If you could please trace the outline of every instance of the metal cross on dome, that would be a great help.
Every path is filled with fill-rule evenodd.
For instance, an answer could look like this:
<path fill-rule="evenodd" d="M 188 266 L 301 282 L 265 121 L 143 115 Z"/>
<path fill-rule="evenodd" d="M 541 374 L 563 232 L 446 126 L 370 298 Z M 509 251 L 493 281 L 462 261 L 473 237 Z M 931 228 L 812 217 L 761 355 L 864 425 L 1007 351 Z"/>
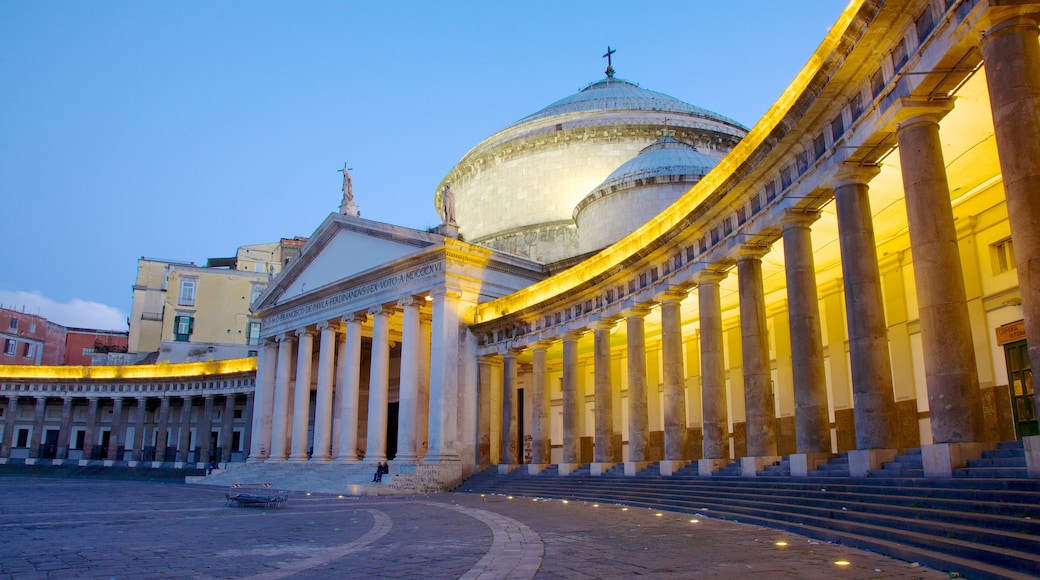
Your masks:
<path fill-rule="evenodd" d="M 617 50 L 613 50 L 608 44 L 607 51 L 602 57 L 608 59 L 608 66 L 606 70 L 606 75 L 611 78 L 613 78 L 615 72 L 612 66 L 612 56 Z"/>

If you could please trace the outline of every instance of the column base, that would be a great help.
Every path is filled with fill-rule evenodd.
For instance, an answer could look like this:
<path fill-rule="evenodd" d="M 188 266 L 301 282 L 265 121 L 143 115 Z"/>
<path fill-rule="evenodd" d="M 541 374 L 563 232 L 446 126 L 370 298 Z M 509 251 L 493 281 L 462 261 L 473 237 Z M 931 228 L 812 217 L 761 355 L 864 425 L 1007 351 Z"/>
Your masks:
<path fill-rule="evenodd" d="M 727 458 L 723 458 L 721 459 L 701 459 L 697 460 L 698 475 L 704 477 L 709 477 L 713 475 L 713 473 L 726 466 L 733 461 Z"/>
<path fill-rule="evenodd" d="M 254 464 L 259 463 L 263 463 L 267 461 L 269 457 L 261 456 L 255 457 L 251 456 L 247 458 L 246 463 Z"/>
<path fill-rule="evenodd" d="M 277 464 L 286 462 L 286 458 L 284 457 L 268 457 L 270 458 L 266 459 L 265 463 Z"/>
<path fill-rule="evenodd" d="M 1029 435 L 1031 436 L 1022 438 L 1022 448 L 1026 453 L 1026 474 L 1030 477 L 1040 478 L 1040 435 Z"/>
<path fill-rule="evenodd" d="M 150 463 L 152 468 L 160 468 L 163 466 L 163 462 L 159 461 L 153 461 L 151 462 Z"/>
<path fill-rule="evenodd" d="M 459 458 L 457 454 L 453 452 L 451 453 L 442 453 L 428 452 L 426 456 L 423 458 L 422 462 L 426 464 L 453 463 L 459 462 Z M 386 461 L 385 456 L 381 461 Z"/>
<path fill-rule="evenodd" d="M 308 463 L 313 464 L 325 465 L 331 462 L 331 457 L 312 457 L 308 461 Z"/>
<path fill-rule="evenodd" d="M 582 464 L 578 463 L 560 463 L 558 465 L 559 475 L 568 475 L 580 468 Z"/>
<path fill-rule="evenodd" d="M 305 463 L 310 459 L 305 456 L 290 456 L 286 461 L 290 463 Z"/>
<path fill-rule="evenodd" d="M 653 462 L 639 461 L 637 462 L 629 461 L 624 463 L 624 471 L 626 476 L 634 476 L 648 467 L 653 464 Z"/>
<path fill-rule="evenodd" d="M 338 458 L 333 460 L 332 463 L 344 465 L 351 465 L 361 463 L 356 456 L 354 457 Z"/>
<path fill-rule="evenodd" d="M 864 450 L 850 450 L 847 454 L 848 458 L 850 477 L 866 477 L 871 470 L 880 469 L 883 463 L 889 462 L 893 461 L 898 453 L 897 449 L 868 449 Z"/>
<path fill-rule="evenodd" d="M 519 467 L 519 464 L 500 464 L 496 467 L 498 467 L 498 473 L 501 475 L 506 475 Z"/>
<path fill-rule="evenodd" d="M 672 476 L 690 463 L 690 461 L 682 460 L 663 460 L 659 462 L 659 471 L 661 476 Z"/>
<path fill-rule="evenodd" d="M 792 477 L 807 477 L 809 472 L 815 470 L 821 465 L 826 463 L 832 456 L 830 453 L 796 453 L 788 456 Z"/>
<path fill-rule="evenodd" d="M 605 462 L 598 463 L 590 463 L 590 475 L 595 476 L 600 476 L 614 467 L 615 463 Z"/>
<path fill-rule="evenodd" d="M 551 464 L 527 464 L 528 472 L 529 475 L 536 475 L 540 473 L 551 466 Z"/>
<path fill-rule="evenodd" d="M 969 460 L 981 458 L 983 451 L 990 450 L 996 447 L 994 443 L 972 442 L 952 443 L 922 445 L 921 451 L 925 477 L 944 478 L 953 478 L 953 470 L 966 467 Z"/>
<path fill-rule="evenodd" d="M 741 473 L 742 477 L 755 477 L 765 466 L 773 464 L 779 460 L 780 456 L 758 456 L 754 457 L 744 457 L 740 459 Z"/>
<path fill-rule="evenodd" d="M 26 458 L 25 461 L 25 465 L 34 465 L 38 462 L 36 458 Z"/>

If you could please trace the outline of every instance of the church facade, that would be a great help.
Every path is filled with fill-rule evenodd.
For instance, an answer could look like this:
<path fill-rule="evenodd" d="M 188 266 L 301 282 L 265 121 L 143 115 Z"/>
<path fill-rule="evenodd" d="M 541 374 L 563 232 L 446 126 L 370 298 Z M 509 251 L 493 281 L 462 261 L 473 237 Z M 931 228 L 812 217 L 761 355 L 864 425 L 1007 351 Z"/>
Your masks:
<path fill-rule="evenodd" d="M 437 188 L 436 204 L 457 200 L 438 232 L 419 232 L 360 219 L 352 202 L 329 218 L 256 307 L 263 329 L 250 462 L 373 463 L 390 458 L 401 489 L 445 489 L 484 466 L 528 464 L 534 472 L 555 464 L 563 474 L 589 463 L 593 475 L 623 465 L 627 474 L 651 467 L 666 474 L 694 462 L 705 476 L 736 459 L 747 476 L 786 455 L 794 475 L 808 473 L 836 452 L 848 452 L 852 475 L 865 475 L 906 448 L 921 447 L 927 476 L 946 476 L 1001 440 L 1024 438 L 1030 455 L 1036 428 L 1030 366 L 1040 362 L 1040 290 L 1031 276 L 1040 261 L 1038 186 L 1040 119 L 1039 5 L 996 0 L 852 2 L 786 92 L 752 129 L 613 77 L 614 73 L 478 144 Z M 524 164 L 543 165 L 552 157 L 567 175 L 585 159 L 604 165 L 560 189 L 550 170 L 524 172 Z M 604 202 L 616 204 L 586 227 L 594 241 L 582 246 L 582 215 Z M 600 153 L 596 133 L 616 136 L 627 152 Z M 655 204 L 654 215 L 631 220 L 623 207 Z M 597 239 L 612 220 L 628 225 Z M 673 164 L 673 148 L 696 152 Z"/>

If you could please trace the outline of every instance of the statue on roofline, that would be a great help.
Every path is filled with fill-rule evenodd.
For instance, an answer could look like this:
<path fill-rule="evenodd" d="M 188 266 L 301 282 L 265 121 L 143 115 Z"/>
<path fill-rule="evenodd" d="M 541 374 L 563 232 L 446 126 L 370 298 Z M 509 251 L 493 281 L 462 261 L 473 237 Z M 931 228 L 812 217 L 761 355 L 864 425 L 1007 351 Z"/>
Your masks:
<path fill-rule="evenodd" d="M 455 196 L 450 184 L 446 182 L 441 193 L 441 203 L 440 212 L 443 224 L 455 224 Z"/>

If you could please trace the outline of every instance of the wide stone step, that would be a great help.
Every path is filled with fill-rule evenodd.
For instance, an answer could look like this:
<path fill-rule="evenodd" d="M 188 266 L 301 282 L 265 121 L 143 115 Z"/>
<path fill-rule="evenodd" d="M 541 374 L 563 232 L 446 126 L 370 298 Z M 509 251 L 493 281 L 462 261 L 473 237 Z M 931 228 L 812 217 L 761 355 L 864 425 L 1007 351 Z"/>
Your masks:
<path fill-rule="evenodd" d="M 968 460 L 968 468 L 980 468 L 1003 467 L 1013 467 L 1026 468 L 1026 461 L 1025 457 L 1004 457 L 1000 458 L 987 458 Z"/>

